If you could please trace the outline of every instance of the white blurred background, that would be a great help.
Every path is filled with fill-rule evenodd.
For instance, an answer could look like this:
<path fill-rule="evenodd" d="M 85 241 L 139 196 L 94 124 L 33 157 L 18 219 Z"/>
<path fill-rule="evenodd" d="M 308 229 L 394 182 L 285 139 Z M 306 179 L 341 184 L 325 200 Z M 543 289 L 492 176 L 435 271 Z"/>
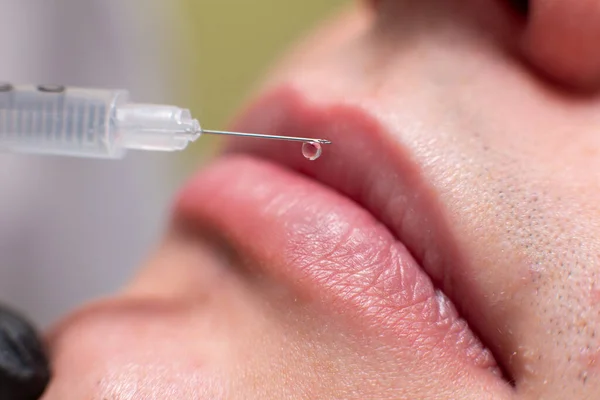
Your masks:
<path fill-rule="evenodd" d="M 172 170 L 176 159 L 172 154 L 132 153 L 123 161 L 99 161 L 8 155 L 0 153 L 0 300 L 19 308 L 44 327 L 60 314 L 82 302 L 115 290 L 129 277 L 161 233 L 169 202 L 178 183 Z M 53 83 L 80 86 L 129 89 L 134 99 L 144 102 L 168 103 L 173 101 L 167 65 L 173 22 L 169 10 L 158 1 L 56 0 L 0 0 L 0 80 L 15 83 Z"/>

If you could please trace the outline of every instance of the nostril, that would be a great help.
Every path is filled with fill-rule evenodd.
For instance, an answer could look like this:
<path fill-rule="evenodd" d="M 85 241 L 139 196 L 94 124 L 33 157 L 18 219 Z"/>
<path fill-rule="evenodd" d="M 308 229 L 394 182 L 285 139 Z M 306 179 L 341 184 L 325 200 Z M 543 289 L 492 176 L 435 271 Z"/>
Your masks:
<path fill-rule="evenodd" d="M 530 7 L 530 1 L 528 0 L 506 0 L 510 7 L 521 15 L 526 17 L 529 15 Z"/>
<path fill-rule="evenodd" d="M 600 88 L 600 48 L 597 41 L 600 36 L 600 10 L 598 0 L 530 0 L 528 5 L 529 11 L 526 28 L 523 32 L 522 47 L 525 57 L 540 71 L 563 86 L 586 92 L 597 92 Z M 523 1 L 509 0 L 516 8 Z"/>

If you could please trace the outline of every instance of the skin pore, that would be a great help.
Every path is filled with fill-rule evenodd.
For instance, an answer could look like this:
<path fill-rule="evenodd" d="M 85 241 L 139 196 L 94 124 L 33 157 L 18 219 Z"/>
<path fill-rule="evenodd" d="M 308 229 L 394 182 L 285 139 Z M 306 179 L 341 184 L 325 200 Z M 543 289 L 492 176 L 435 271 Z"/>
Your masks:
<path fill-rule="evenodd" d="M 333 142 L 315 163 L 305 160 L 295 145 L 241 139 L 231 143 L 226 154 L 191 179 L 175 201 L 172 222 L 164 240 L 130 284 L 113 297 L 85 307 L 62 321 L 49 335 L 55 376 L 44 399 L 336 399 L 595 399 L 600 391 L 600 190 L 600 104 L 597 94 L 600 83 L 600 5 L 594 0 L 532 0 L 526 9 L 502 0 L 381 0 L 361 3 L 332 20 L 296 47 L 270 75 L 260 96 L 235 121 L 236 130 L 329 138 Z"/>

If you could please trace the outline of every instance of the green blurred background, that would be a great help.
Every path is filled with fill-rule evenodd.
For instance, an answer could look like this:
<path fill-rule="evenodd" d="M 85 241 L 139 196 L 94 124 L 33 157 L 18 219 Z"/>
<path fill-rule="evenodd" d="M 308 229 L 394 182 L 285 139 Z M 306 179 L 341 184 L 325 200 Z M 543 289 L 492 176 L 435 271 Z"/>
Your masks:
<path fill-rule="evenodd" d="M 232 114 L 241 106 L 270 65 L 304 33 L 314 27 L 321 20 L 347 4 L 349 0 L 195 0 L 180 0 L 178 12 L 181 16 L 182 42 L 179 50 L 184 52 L 181 59 L 186 60 L 185 66 L 174 66 L 180 80 L 176 85 L 180 90 L 177 94 L 200 120 L 205 127 L 215 129 L 226 127 Z M 185 156 L 198 160 L 198 155 L 212 151 L 219 141 L 204 139 L 203 146 L 194 146 Z"/>

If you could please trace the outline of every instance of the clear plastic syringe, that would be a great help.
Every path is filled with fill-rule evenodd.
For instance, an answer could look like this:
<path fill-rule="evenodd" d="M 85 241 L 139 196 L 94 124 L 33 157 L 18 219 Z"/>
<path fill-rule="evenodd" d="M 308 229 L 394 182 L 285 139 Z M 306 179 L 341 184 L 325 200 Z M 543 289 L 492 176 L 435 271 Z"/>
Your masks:
<path fill-rule="evenodd" d="M 307 158 L 316 159 L 321 153 L 321 144 L 330 144 L 329 140 L 235 132 L 204 130 L 187 109 L 166 105 L 131 103 L 127 91 L 76 88 L 56 85 L 23 85 L 17 86 L 0 82 L 0 150 L 23 153 L 62 155 L 93 158 L 122 158 L 128 150 L 175 151 L 184 149 L 203 134 L 219 134 L 303 142 L 303 152 Z"/>

